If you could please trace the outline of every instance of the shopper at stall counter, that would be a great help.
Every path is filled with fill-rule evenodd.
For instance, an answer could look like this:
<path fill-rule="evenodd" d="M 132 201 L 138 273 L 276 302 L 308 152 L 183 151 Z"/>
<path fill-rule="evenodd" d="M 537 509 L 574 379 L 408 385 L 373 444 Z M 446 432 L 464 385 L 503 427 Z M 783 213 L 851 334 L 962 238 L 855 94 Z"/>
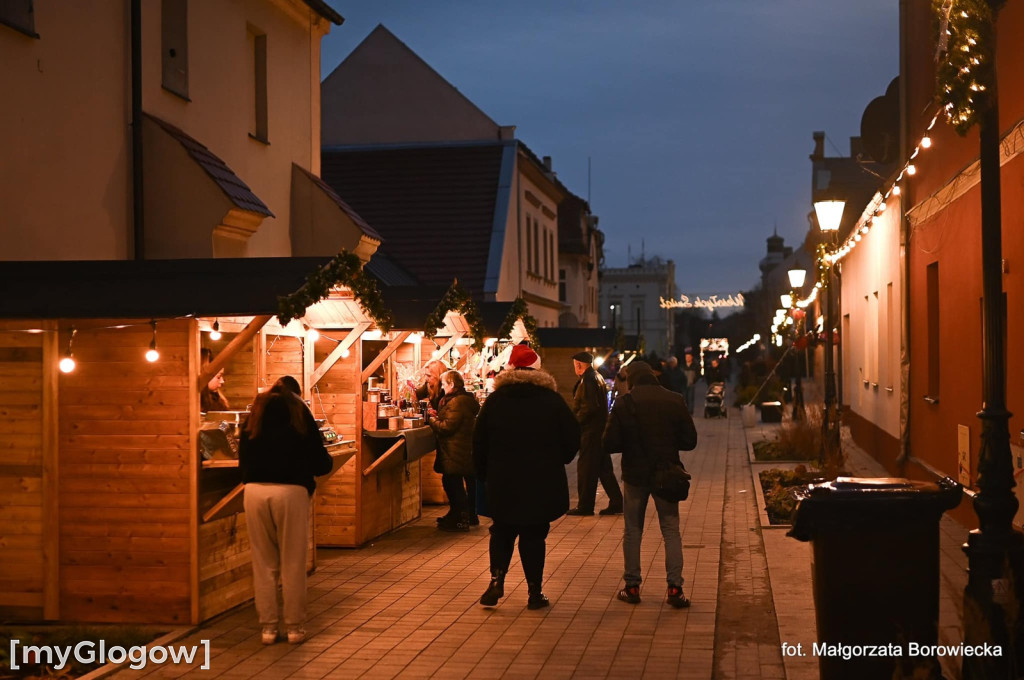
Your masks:
<path fill-rule="evenodd" d="M 442 374 L 440 379 L 443 392 L 436 415 L 427 420 L 437 439 L 437 453 L 433 469 L 442 475 L 442 485 L 450 503 L 448 514 L 438 519 L 438 529 L 451 532 L 465 532 L 470 530 L 470 526 L 480 524 L 476 514 L 475 473 L 473 459 L 473 435 L 475 420 L 480 408 L 478 400 L 466 391 L 463 376 L 457 371 L 451 370 Z"/>
<path fill-rule="evenodd" d="M 330 473 L 332 460 L 323 444 L 317 425 L 306 405 L 280 380 L 271 390 L 257 397 L 240 435 L 239 464 L 245 486 L 244 505 L 252 551 L 252 562 L 255 602 L 263 644 L 272 644 L 278 639 L 280 621 L 277 597 L 278 579 L 282 588 L 284 625 L 289 643 L 296 644 L 305 639 L 306 597 L 306 568 L 309 502 L 315 487 L 314 477 Z"/>
<path fill-rule="evenodd" d="M 565 514 L 569 506 L 569 493 L 565 466 L 575 457 L 580 441 L 579 426 L 565 401 L 558 393 L 554 378 L 544 370 L 527 368 L 539 364 L 538 354 L 524 344 L 512 348 L 507 369 L 495 378 L 495 390 L 486 400 L 477 418 L 474 434 L 474 461 L 478 477 L 484 481 L 487 508 L 492 518 L 489 549 L 491 581 L 479 604 L 494 607 L 504 595 L 504 583 L 518 537 L 519 552 L 528 587 L 528 609 L 539 609 L 550 605 L 542 590 L 547 535 L 552 522 Z"/>

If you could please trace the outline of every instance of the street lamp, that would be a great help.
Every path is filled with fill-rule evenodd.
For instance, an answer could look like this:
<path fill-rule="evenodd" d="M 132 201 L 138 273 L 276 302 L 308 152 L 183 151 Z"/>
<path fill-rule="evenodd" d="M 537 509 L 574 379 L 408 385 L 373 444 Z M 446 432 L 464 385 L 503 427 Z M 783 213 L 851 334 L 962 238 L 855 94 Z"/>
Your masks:
<path fill-rule="evenodd" d="M 832 262 L 830 257 L 836 234 L 841 223 L 845 202 L 841 200 L 823 200 L 813 203 L 819 227 L 829 238 L 829 246 L 824 252 L 825 273 L 823 285 L 826 291 L 826 338 L 824 388 L 824 410 L 822 420 L 822 463 L 827 452 L 839 453 L 838 413 L 833 414 L 832 409 L 836 398 L 833 353 L 834 305 L 832 287 Z"/>
<path fill-rule="evenodd" d="M 806 270 L 793 268 L 787 272 L 791 287 L 791 292 L 788 297 L 790 301 L 790 314 L 794 321 L 794 336 L 798 341 L 801 336 L 800 321 L 797 317 L 797 303 L 800 298 L 800 292 L 804 284 L 806 276 Z M 793 420 L 804 420 L 805 414 L 804 401 L 802 387 L 802 374 L 798 363 L 795 378 L 793 413 Z M 801 352 L 806 359 L 806 352 L 805 347 Z"/>

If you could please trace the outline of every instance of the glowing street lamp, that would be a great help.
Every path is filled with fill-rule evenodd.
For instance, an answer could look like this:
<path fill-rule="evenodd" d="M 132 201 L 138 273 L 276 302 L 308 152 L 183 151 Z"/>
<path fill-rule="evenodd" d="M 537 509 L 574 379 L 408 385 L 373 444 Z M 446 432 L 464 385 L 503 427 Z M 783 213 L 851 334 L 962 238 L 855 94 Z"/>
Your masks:
<path fill-rule="evenodd" d="M 832 290 L 832 259 L 826 259 L 827 264 L 824 285 L 826 292 L 826 331 L 824 412 L 822 420 L 823 460 L 825 451 L 831 450 L 837 452 L 839 448 L 838 414 L 833 415 L 832 408 L 836 399 L 835 378 L 833 356 L 834 305 Z M 820 230 L 829 236 L 829 255 L 831 253 L 842 218 L 845 202 L 841 200 L 824 200 L 813 203 Z M 833 420 L 835 425 L 830 425 Z"/>

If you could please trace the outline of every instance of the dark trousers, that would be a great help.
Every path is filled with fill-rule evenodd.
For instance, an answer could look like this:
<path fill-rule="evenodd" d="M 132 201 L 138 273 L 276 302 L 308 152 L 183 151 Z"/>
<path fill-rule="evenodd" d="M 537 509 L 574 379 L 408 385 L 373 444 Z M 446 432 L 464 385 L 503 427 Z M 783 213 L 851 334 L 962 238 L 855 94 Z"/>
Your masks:
<path fill-rule="evenodd" d="M 585 430 L 581 438 L 581 446 L 577 464 L 578 500 L 577 507 L 585 511 L 593 511 L 595 507 L 597 488 L 599 480 L 608 496 L 610 507 L 622 508 L 623 502 L 622 494 L 616 478 L 610 454 L 605 452 L 601 443 L 601 431 L 589 432 Z"/>
<path fill-rule="evenodd" d="M 550 527 L 550 523 L 524 525 L 506 524 L 495 520 L 490 528 L 490 567 L 492 571 L 499 570 L 507 573 L 513 554 L 517 537 L 520 558 L 527 583 L 542 584 L 546 547 L 546 540 Z"/>
<path fill-rule="evenodd" d="M 451 514 L 460 516 L 464 513 L 471 516 L 476 514 L 476 483 L 474 477 L 464 477 L 460 475 L 452 475 L 442 474 L 442 486 L 449 500 Z"/>

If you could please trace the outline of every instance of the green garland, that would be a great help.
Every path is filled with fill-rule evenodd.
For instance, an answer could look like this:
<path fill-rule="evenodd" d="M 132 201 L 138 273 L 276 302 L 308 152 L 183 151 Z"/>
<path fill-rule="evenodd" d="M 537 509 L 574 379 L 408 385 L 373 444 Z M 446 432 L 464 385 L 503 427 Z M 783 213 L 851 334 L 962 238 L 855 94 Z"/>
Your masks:
<path fill-rule="evenodd" d="M 965 135 L 991 103 L 990 94 L 994 88 L 994 16 L 987 0 L 931 0 L 936 20 L 938 39 L 937 57 L 946 52 L 937 67 L 936 99 L 948 121 L 960 135 Z"/>
<path fill-rule="evenodd" d="M 525 300 L 521 297 L 517 297 L 513 302 L 511 307 L 497 334 L 498 339 L 510 338 L 516 320 L 521 319 L 527 332 L 531 346 L 535 349 L 540 347 L 537 331 L 537 323 L 535 318 L 529 314 L 528 306 Z"/>
<path fill-rule="evenodd" d="M 448 311 L 457 311 L 464 317 L 468 324 L 474 341 L 473 347 L 478 350 L 483 350 L 486 331 L 476 302 L 455 279 L 432 313 L 428 316 L 424 324 L 424 330 L 427 337 L 432 338 L 436 335 L 437 330 L 445 326 L 445 317 Z"/>
<path fill-rule="evenodd" d="M 278 320 L 283 327 L 293 319 L 301 318 L 308 307 L 327 297 L 332 287 L 339 283 L 352 290 L 355 300 L 382 332 L 389 332 L 393 323 L 393 316 L 390 310 L 385 307 L 382 296 L 375 279 L 363 270 L 361 260 L 354 254 L 343 250 L 328 263 L 308 276 L 303 286 L 290 295 L 278 297 Z"/>

